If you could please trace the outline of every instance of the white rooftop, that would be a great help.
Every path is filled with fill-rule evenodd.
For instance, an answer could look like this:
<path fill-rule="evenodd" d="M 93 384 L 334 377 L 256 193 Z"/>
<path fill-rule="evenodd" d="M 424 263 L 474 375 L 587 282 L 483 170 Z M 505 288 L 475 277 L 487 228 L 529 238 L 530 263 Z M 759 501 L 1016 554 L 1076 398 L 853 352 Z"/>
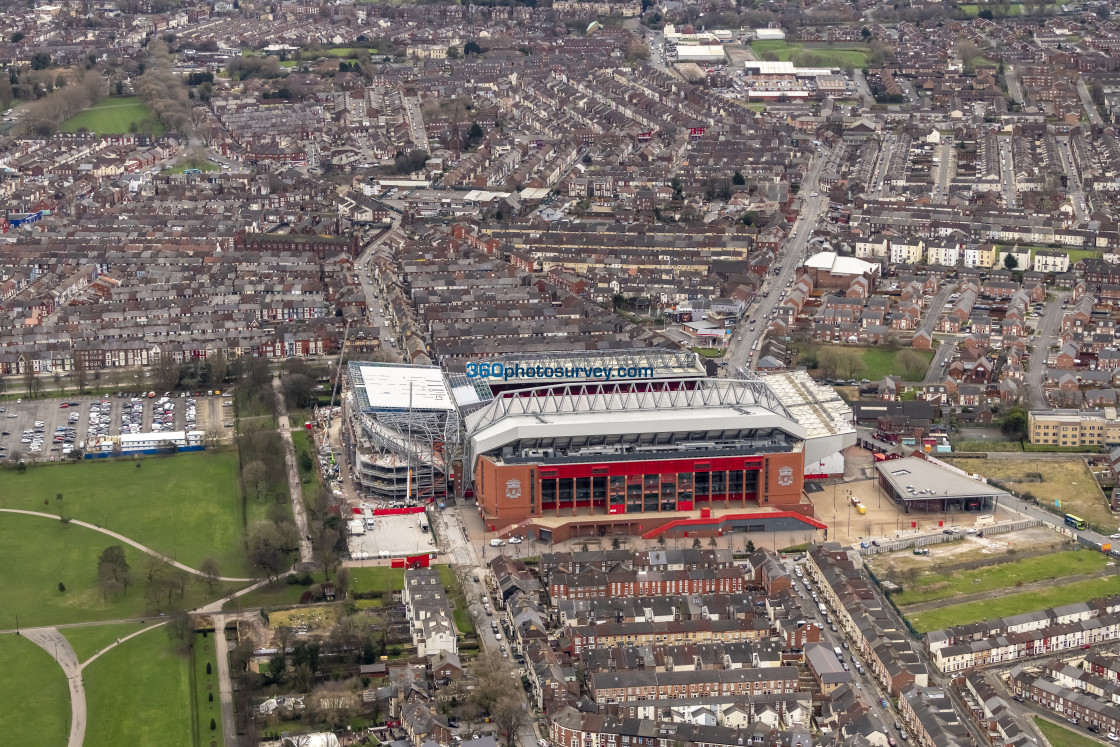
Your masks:
<path fill-rule="evenodd" d="M 807 259 L 804 266 L 808 268 L 828 270 L 834 274 L 851 275 L 860 275 L 878 270 L 878 265 L 848 256 L 841 256 L 834 252 L 820 252 Z"/>
<path fill-rule="evenodd" d="M 361 410 L 404 411 L 411 409 L 418 411 L 450 411 L 456 408 L 442 371 L 439 367 L 363 362 L 350 362 L 349 369 L 351 382 Z"/>
<path fill-rule="evenodd" d="M 757 74 L 766 75 L 795 75 L 795 69 L 794 64 L 790 61 L 758 61 L 752 60 L 744 62 L 744 67 L 746 71 L 757 70 Z"/>

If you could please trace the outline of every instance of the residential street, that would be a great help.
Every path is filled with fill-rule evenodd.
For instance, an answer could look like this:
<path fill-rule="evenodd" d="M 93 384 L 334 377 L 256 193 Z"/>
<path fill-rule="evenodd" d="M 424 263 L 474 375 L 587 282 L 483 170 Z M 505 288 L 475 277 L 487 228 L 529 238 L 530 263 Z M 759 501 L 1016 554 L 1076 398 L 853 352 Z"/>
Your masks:
<path fill-rule="evenodd" d="M 1056 345 L 1061 328 L 1061 322 L 1063 315 L 1062 305 L 1069 296 L 1068 292 L 1057 293 L 1056 298 L 1045 306 L 1039 325 L 1040 336 L 1036 338 L 1028 369 L 1028 383 L 1031 409 L 1044 409 L 1049 406 L 1043 385 L 1043 376 L 1051 346 Z"/>

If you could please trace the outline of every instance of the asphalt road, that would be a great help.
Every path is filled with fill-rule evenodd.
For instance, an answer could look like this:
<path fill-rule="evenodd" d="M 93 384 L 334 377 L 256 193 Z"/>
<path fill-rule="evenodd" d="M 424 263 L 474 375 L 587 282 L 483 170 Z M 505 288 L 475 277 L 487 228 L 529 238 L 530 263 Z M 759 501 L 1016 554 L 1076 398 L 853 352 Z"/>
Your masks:
<path fill-rule="evenodd" d="M 1095 105 L 1092 101 L 1090 93 L 1083 78 L 1079 77 L 1077 81 L 1077 87 L 1078 93 L 1084 108 L 1092 125 L 1097 126 L 1103 126 L 1103 121 Z"/>
<path fill-rule="evenodd" d="M 1077 171 L 1075 167 L 1070 144 L 1068 137 L 1056 138 L 1056 141 L 1063 171 L 1067 178 L 1067 189 L 1071 199 L 1072 205 L 1079 223 L 1085 223 L 1089 217 L 1088 206 Z"/>
<path fill-rule="evenodd" d="M 812 612 L 813 622 L 821 626 L 821 643 L 832 649 L 839 647 L 843 650 L 844 660 L 849 666 L 852 683 L 858 697 L 869 709 L 873 721 L 877 723 L 884 732 L 890 734 L 893 730 L 893 724 L 901 720 L 893 709 L 890 695 L 885 693 L 867 668 L 860 674 L 856 665 L 861 662 L 860 657 L 849 648 L 844 648 L 846 638 L 839 628 L 834 633 L 826 618 L 819 613 L 816 602 L 811 598 L 811 592 L 819 590 L 818 586 L 808 579 L 807 575 L 802 578 L 796 577 L 794 569 L 796 564 L 792 559 L 788 558 L 783 561 L 797 592 L 806 601 L 805 608 L 807 612 Z M 886 708 L 881 704 L 884 699 L 887 703 Z"/>
<path fill-rule="evenodd" d="M 796 269 L 804 262 L 808 241 L 822 211 L 827 205 L 827 197 L 824 193 L 814 197 L 809 196 L 818 190 L 818 181 L 825 159 L 820 155 L 815 155 L 813 162 L 800 188 L 800 194 L 807 195 L 804 207 L 794 224 L 791 236 L 783 245 L 779 253 L 778 263 L 779 275 L 775 277 L 771 272 L 768 276 L 769 285 L 764 285 L 761 295 L 754 303 L 740 323 L 725 358 L 730 372 L 739 368 L 749 368 L 756 360 L 750 355 L 753 345 L 765 336 L 766 327 L 785 294 L 786 284 L 793 279 Z"/>
<path fill-rule="evenodd" d="M 1017 193 L 1012 148 L 1012 139 L 1010 135 L 1006 136 L 1001 135 L 998 139 L 1000 150 L 1000 161 L 1002 184 L 1001 192 L 1004 199 L 1005 206 L 1011 208 L 1016 207 Z"/>
<path fill-rule="evenodd" d="M 950 296 L 956 291 L 956 283 L 946 282 L 931 301 L 916 331 L 924 331 L 928 333 L 932 333 Z"/>
<path fill-rule="evenodd" d="M 81 666 L 74 651 L 66 638 L 56 628 L 38 628 L 21 631 L 22 635 L 43 649 L 57 661 L 66 675 L 69 689 L 71 710 L 71 725 L 68 741 L 68 747 L 82 747 L 87 721 L 87 712 L 84 686 L 81 676 Z"/>
<path fill-rule="evenodd" d="M 885 182 L 887 178 L 890 163 L 894 148 L 897 142 L 895 136 L 889 136 L 881 143 L 879 157 L 870 186 L 869 193 L 872 198 L 877 199 L 882 198 L 885 188 Z"/>
<path fill-rule="evenodd" d="M 922 383 L 931 384 L 940 380 L 944 377 L 948 361 L 951 359 L 956 349 L 956 344 L 955 340 L 944 340 L 937 349 L 925 376 Z"/>
<path fill-rule="evenodd" d="M 938 166 L 938 176 L 935 190 L 931 200 L 935 203 L 945 203 L 948 199 L 948 188 L 953 172 L 953 141 L 951 137 L 947 137 L 942 142 L 940 148 L 940 162 Z"/>
<path fill-rule="evenodd" d="M 1060 333 L 1063 314 L 1062 304 L 1069 296 L 1069 292 L 1062 292 L 1052 301 L 1045 306 L 1038 327 L 1040 334 L 1036 339 L 1030 361 L 1027 380 L 1029 391 L 1031 409 L 1046 409 L 1048 405 L 1043 385 L 1043 376 L 1051 346 L 1056 344 Z"/>

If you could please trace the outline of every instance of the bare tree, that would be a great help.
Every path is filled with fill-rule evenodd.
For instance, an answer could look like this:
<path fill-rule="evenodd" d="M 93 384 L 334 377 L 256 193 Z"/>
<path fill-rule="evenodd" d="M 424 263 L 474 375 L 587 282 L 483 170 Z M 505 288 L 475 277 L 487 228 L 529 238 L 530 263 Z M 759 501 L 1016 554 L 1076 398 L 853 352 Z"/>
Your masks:
<path fill-rule="evenodd" d="M 210 590 L 212 593 L 214 585 L 218 582 L 220 576 L 219 565 L 217 559 L 213 556 L 209 556 L 204 558 L 201 564 L 200 569 L 204 576 Z"/>
<path fill-rule="evenodd" d="M 528 721 L 527 711 L 519 697 L 511 692 L 508 692 L 497 701 L 492 711 L 493 720 L 498 728 L 499 734 L 505 734 L 505 747 L 512 747 L 516 739 L 517 733 Z"/>

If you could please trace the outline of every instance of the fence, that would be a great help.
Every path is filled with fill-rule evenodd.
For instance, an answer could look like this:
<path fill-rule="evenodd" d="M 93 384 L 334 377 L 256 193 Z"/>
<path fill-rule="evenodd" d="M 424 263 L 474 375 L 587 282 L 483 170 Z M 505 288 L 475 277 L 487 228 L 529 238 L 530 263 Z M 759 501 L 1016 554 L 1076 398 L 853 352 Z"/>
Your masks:
<path fill-rule="evenodd" d="M 962 539 L 963 535 L 959 533 L 947 534 L 940 532 L 936 534 L 922 535 L 883 542 L 879 542 L 878 546 L 872 545 L 860 548 L 860 553 L 865 556 L 939 544 Z M 1007 522 L 985 526 L 979 529 L 986 535 L 1011 532 L 1038 526 L 1043 522 L 1037 519 L 1025 519 L 1012 522 Z"/>

